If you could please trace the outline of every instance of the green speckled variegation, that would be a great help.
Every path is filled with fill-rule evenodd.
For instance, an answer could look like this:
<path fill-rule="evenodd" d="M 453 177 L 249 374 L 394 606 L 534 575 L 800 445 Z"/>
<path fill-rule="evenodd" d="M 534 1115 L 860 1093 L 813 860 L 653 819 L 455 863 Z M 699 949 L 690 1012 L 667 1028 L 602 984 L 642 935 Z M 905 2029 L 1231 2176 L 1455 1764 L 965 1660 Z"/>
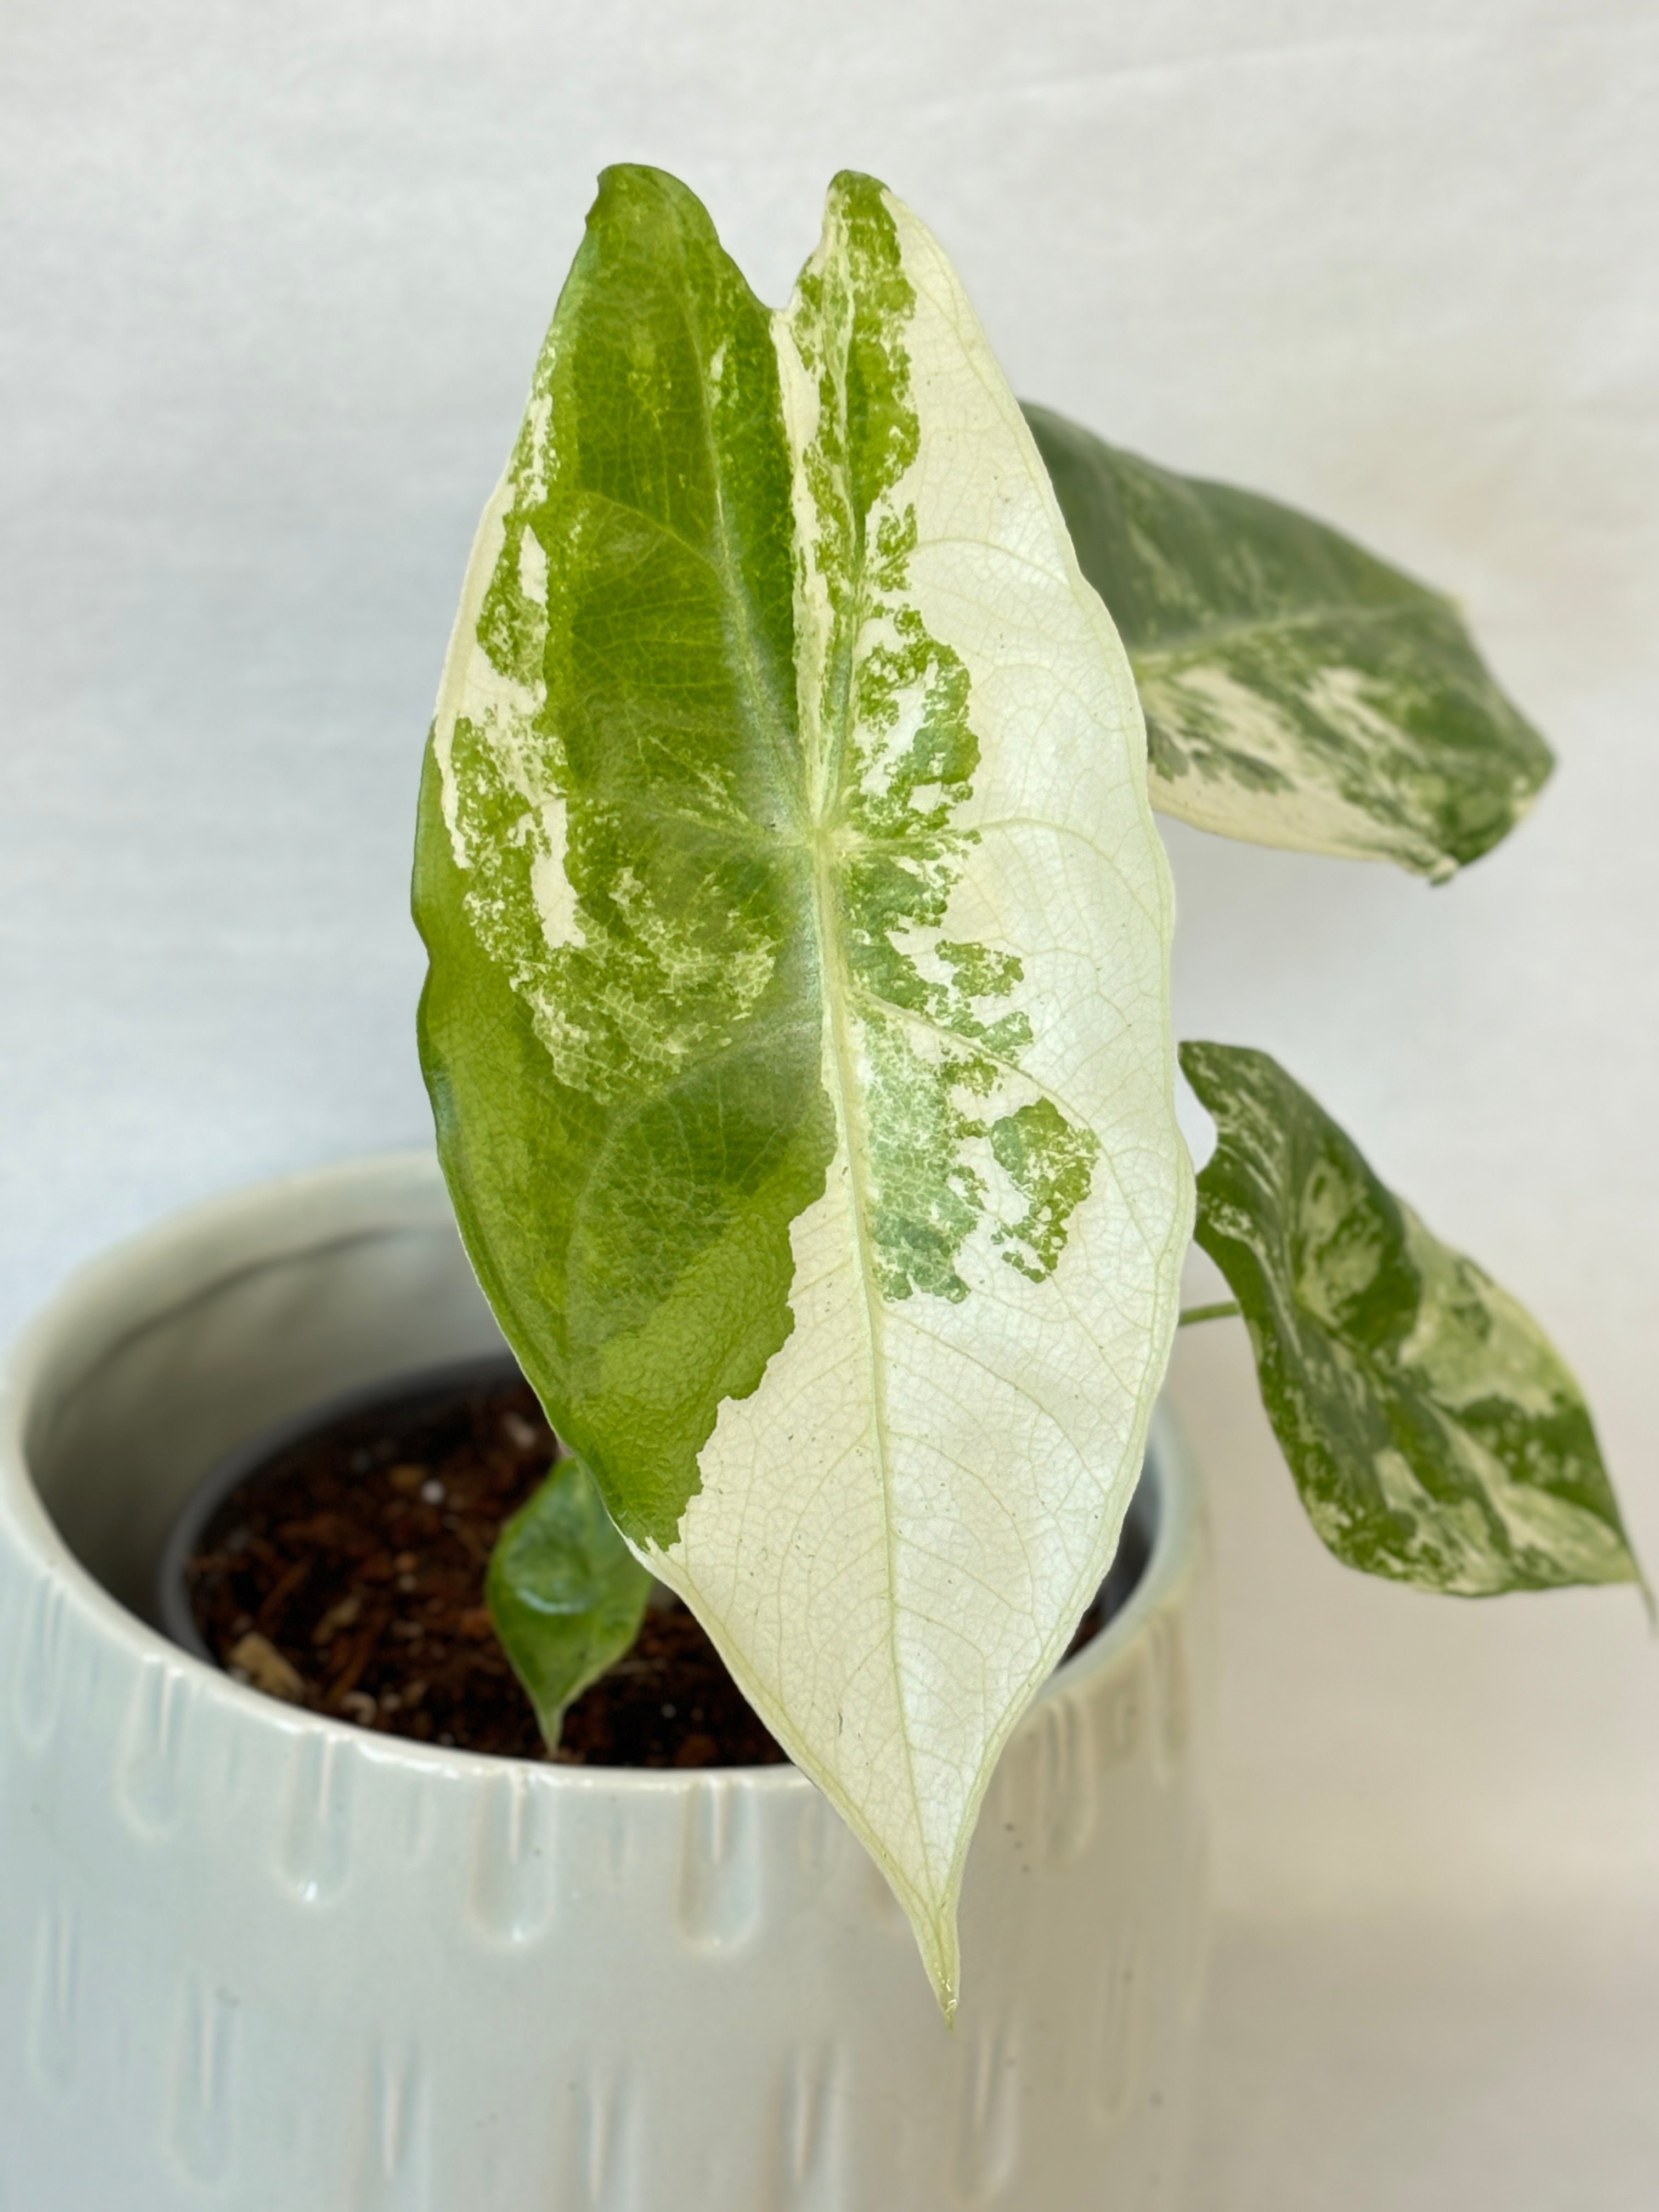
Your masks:
<path fill-rule="evenodd" d="M 1526 811 L 1553 766 L 1549 750 L 1496 685 L 1452 605 L 1323 525 L 1256 494 L 1179 476 L 1111 447 L 1049 410 L 1026 409 L 1070 526 L 1082 568 L 1109 607 L 1132 659 L 1147 724 L 1153 805 L 1204 830 L 1265 844 L 1395 863 L 1438 881 L 1490 849 Z"/>
<path fill-rule="evenodd" d="M 868 178 L 836 180 L 822 243 L 781 314 L 756 301 L 691 194 L 657 171 L 608 171 L 541 358 L 520 441 L 481 528 L 446 670 L 423 787 L 416 902 L 431 957 L 422 1036 L 445 1164 L 467 1245 L 514 1350 L 640 1557 L 688 1598 L 762 1716 L 880 1859 L 948 2006 L 957 1986 L 955 1905 L 974 1816 L 1000 1744 L 1058 1656 L 1115 1547 L 1173 1326 L 1191 1176 L 1173 1118 L 1167 992 L 1170 891 L 1146 796 L 1143 728 L 1127 658 L 1077 562 L 1040 458 L 947 261 L 919 222 Z"/>
<path fill-rule="evenodd" d="M 1583 1396 L 1568 1370 L 1528 1314 L 1472 1261 L 1440 1242 L 1380 1182 L 1347 1136 L 1267 1054 L 1191 1042 L 1182 1046 L 1182 1067 L 1218 1127 L 1219 1145 L 1199 1178 L 1198 1240 L 1227 1276 L 1250 1331 L 1264 1403 L 1317 1534 L 1346 1565 L 1393 1579 L 1461 1595 L 1639 1579 Z"/>

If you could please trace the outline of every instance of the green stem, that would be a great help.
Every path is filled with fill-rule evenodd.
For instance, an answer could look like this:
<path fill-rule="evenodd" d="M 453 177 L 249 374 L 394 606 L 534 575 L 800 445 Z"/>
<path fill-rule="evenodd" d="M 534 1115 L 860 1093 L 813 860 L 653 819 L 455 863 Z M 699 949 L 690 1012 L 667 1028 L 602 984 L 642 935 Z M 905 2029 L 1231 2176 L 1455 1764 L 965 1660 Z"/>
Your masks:
<path fill-rule="evenodd" d="M 1178 1316 L 1178 1326 L 1184 1327 L 1189 1324 L 1240 1316 L 1242 1309 L 1238 1302 L 1230 1300 L 1187 1308 L 1181 1310 Z"/>

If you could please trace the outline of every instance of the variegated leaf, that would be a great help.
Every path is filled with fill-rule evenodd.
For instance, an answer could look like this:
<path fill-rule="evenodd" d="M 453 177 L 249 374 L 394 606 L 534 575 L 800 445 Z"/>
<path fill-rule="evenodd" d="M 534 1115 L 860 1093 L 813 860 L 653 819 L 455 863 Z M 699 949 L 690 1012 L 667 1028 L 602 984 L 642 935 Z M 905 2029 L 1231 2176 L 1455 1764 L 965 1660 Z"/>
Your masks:
<path fill-rule="evenodd" d="M 1115 448 L 1048 409 L 1025 410 L 1052 477 L 1085 573 L 1103 596 L 1129 650 L 1146 718 L 1153 805 L 1205 830 L 1269 845 L 1394 862 L 1438 881 L 1490 849 L 1526 811 L 1553 766 L 1548 748 L 1496 685 L 1452 604 L 1318 522 L 1255 493 L 1180 476 Z"/>
<path fill-rule="evenodd" d="M 1127 659 L 1076 561 L 1040 459 L 946 259 L 918 221 L 870 179 L 845 174 L 832 186 L 823 241 L 781 314 L 754 300 L 692 195 L 657 171 L 609 171 L 539 363 L 520 440 L 480 531 L 444 678 L 423 790 L 416 907 L 432 957 L 422 1033 L 446 1166 L 468 1247 L 516 1353 L 640 1555 L 696 1610 L 757 1711 L 878 1857 L 948 2007 L 957 1985 L 956 1896 L 976 1808 L 1003 1740 L 1057 1658 L 1115 1546 L 1173 1326 L 1191 1176 L 1174 1120 L 1166 988 L 1170 891 L 1146 796 L 1143 730 Z"/>
<path fill-rule="evenodd" d="M 1316 1532 L 1341 1561 L 1371 1573 L 1460 1595 L 1639 1579 L 1583 1399 L 1571 1375 L 1531 1317 L 1469 1259 L 1441 1243 L 1378 1180 L 1347 1136 L 1266 1053 L 1210 1043 L 1182 1046 L 1183 1072 L 1218 1127 L 1218 1146 L 1199 1178 L 1198 1241 L 1222 1269 L 1239 1301 L 1252 1339 L 1264 1403 Z"/>

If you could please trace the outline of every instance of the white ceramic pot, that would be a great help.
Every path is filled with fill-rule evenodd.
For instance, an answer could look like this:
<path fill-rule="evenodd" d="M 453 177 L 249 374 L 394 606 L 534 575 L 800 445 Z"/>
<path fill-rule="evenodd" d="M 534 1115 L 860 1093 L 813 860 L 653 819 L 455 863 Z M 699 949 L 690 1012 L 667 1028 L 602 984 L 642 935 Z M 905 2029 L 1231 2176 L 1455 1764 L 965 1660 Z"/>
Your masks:
<path fill-rule="evenodd" d="M 210 1462 L 251 1431 L 349 1388 L 497 1344 L 429 1159 L 410 1156 L 285 1181 L 194 1212 L 120 1251 L 75 1281 L 19 1346 L 0 1413 L 0 2212 L 1135 2212 L 1171 2201 L 1187 2113 L 1201 1961 L 1208 1577 L 1200 1502 L 1167 1423 L 1158 1432 L 1158 1524 L 1150 1566 L 1127 1610 L 1052 1682 L 1009 1744 L 973 1848 L 963 1908 L 965 1993 L 954 2033 L 941 2024 L 905 1924 L 872 1866 L 814 1789 L 791 1767 L 670 1773 L 533 1765 L 416 1746 L 297 1713 L 190 1659 L 144 1624 L 150 1575 L 171 1517 Z"/>

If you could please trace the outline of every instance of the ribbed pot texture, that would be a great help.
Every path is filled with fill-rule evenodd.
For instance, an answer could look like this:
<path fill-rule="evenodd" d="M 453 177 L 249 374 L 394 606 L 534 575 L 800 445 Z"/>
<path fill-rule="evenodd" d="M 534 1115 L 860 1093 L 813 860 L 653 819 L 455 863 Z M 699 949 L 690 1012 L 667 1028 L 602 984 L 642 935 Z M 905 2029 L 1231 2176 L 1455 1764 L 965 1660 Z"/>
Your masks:
<path fill-rule="evenodd" d="M 167 1525 L 211 1462 L 251 1432 L 348 1389 L 498 1345 L 429 1158 L 387 1158 L 260 1188 L 170 1222 L 77 1278 L 18 1346 L 0 1403 L 0 2212 L 1110 2212 L 1172 2204 L 1188 2106 L 1202 1964 L 1210 1589 L 1201 1502 L 1167 1419 L 1154 1429 L 1158 1527 L 1149 1567 L 1128 1607 L 1046 1688 L 1003 1756 L 972 1850 L 963 1905 L 964 1996 L 954 2032 L 939 2019 L 904 1921 L 873 1867 L 815 1789 L 791 1767 L 670 1773 L 533 1765 L 403 1743 L 270 1702 L 174 1648 L 142 1618 Z"/>

